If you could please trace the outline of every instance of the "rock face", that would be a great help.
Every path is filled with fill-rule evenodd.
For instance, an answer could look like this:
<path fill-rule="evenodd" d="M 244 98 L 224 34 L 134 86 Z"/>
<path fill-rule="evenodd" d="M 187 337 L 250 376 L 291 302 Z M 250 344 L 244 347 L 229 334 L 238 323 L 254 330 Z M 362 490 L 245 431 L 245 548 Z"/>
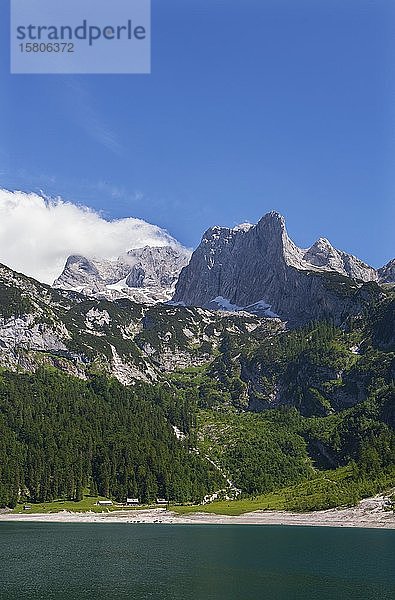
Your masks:
<path fill-rule="evenodd" d="M 378 277 L 375 269 L 367 265 L 354 256 L 334 248 L 326 238 L 320 238 L 303 254 L 303 259 L 308 263 L 319 267 L 323 267 L 349 277 L 363 281 L 377 281 Z"/>
<path fill-rule="evenodd" d="M 60 289 L 77 291 L 86 295 L 110 299 L 128 297 L 137 302 L 152 303 L 169 300 L 174 292 L 175 283 L 181 270 L 188 262 L 190 255 L 189 251 L 181 247 L 164 246 L 160 247 L 147 247 L 132 249 L 116 260 L 89 259 L 85 257 L 73 255 L 68 258 L 64 270 L 53 286 Z"/>
<path fill-rule="evenodd" d="M 390 261 L 384 266 L 378 270 L 378 275 L 380 283 L 395 283 L 395 259 L 394 259 Z"/>
<path fill-rule="evenodd" d="M 347 315 L 357 313 L 374 294 L 380 295 L 379 286 L 374 283 L 378 278 L 376 271 L 352 255 L 337 250 L 325 239 L 321 238 L 308 250 L 299 249 L 287 235 L 283 217 L 274 211 L 264 216 L 255 226 L 245 225 L 234 228 L 213 227 L 205 233 L 199 246 L 192 255 L 189 265 L 181 271 L 173 299 L 174 303 L 227 310 L 244 310 L 269 316 L 277 315 L 291 325 L 299 325 L 315 319 L 329 318 L 339 322 Z"/>

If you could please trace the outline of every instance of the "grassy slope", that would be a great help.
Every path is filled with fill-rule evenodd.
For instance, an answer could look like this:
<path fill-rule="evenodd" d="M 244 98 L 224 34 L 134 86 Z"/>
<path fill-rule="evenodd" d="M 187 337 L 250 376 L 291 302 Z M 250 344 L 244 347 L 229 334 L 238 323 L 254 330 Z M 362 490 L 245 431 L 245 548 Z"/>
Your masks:
<path fill-rule="evenodd" d="M 313 479 L 293 486 L 285 487 L 277 491 L 255 497 L 232 501 L 218 501 L 207 505 L 183 506 L 171 506 L 170 509 L 180 514 L 199 512 L 235 516 L 245 513 L 260 510 L 284 510 L 302 512 L 354 505 L 359 500 L 360 486 L 355 485 L 352 478 L 352 468 L 348 466 L 334 470 L 321 472 Z M 380 491 L 382 484 L 382 480 L 374 481 L 367 482 L 366 493 L 361 496 L 366 497 Z M 388 476 L 387 489 L 395 487 L 395 467 Z"/>

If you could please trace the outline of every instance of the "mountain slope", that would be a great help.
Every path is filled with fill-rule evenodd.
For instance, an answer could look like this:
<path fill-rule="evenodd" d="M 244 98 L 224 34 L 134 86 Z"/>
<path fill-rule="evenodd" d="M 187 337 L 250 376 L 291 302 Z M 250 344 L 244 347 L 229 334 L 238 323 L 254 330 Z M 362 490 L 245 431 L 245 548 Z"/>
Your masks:
<path fill-rule="evenodd" d="M 223 477 L 207 460 L 192 452 L 178 440 L 164 410 L 156 400 L 154 391 L 150 394 L 143 389 L 125 388 L 116 381 L 97 376 L 87 382 L 56 372 L 41 369 L 34 374 L 3 373 L 0 379 L 0 506 L 14 506 L 21 495 L 31 502 L 46 502 L 63 497 L 76 501 L 82 500 L 83 489 L 89 488 L 91 495 L 109 496 L 123 503 L 127 497 L 137 497 L 143 502 L 153 502 L 158 496 L 178 501 L 201 501 L 206 493 L 223 485 Z"/>
<path fill-rule="evenodd" d="M 198 408 L 198 443 L 201 451 L 210 455 L 236 487 L 250 495 L 265 494 L 260 502 L 251 503 L 251 510 L 262 508 L 285 508 L 289 510 L 315 510 L 356 503 L 362 498 L 395 486 L 395 299 L 390 295 L 367 315 L 349 320 L 346 331 L 327 323 L 317 323 L 297 330 L 287 331 L 261 340 L 245 339 L 243 343 L 229 339 L 211 364 L 191 372 L 169 374 L 170 380 L 178 389 L 181 397 L 195 398 Z"/>
<path fill-rule="evenodd" d="M 356 502 L 359 498 L 395 485 L 395 446 L 395 309 L 392 288 L 382 292 L 383 298 L 366 306 L 366 311 L 347 318 L 341 328 L 327 322 L 311 323 L 303 328 L 288 330 L 279 319 L 262 318 L 245 312 L 230 313 L 170 305 L 142 306 L 125 299 L 111 302 L 49 287 L 0 265 L 0 505 L 57 498 L 79 499 L 82 488 L 117 499 L 136 494 L 149 501 L 158 493 L 176 500 L 201 500 L 203 496 L 226 497 L 237 490 L 246 495 L 281 491 L 288 508 L 307 509 Z"/>
<path fill-rule="evenodd" d="M 111 301 L 89 297 L 73 292 L 54 289 L 0 265 L 0 366 L 12 369 L 33 370 L 41 365 L 51 365 L 83 378 L 98 372 L 110 374 L 126 385 L 138 380 L 155 381 L 161 377 L 161 371 L 200 364 L 212 360 L 213 354 L 220 345 L 225 334 L 265 335 L 266 331 L 281 329 L 281 324 L 249 315 L 225 315 L 200 309 L 158 305 L 153 307 L 134 303 L 127 299 Z"/>

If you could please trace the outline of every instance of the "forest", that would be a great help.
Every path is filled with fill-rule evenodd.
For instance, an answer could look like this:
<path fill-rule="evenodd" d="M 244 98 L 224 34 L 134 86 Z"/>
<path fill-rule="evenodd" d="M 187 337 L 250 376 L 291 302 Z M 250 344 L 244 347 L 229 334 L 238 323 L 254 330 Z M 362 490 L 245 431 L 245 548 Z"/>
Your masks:
<path fill-rule="evenodd" d="M 179 502 L 191 501 L 200 502 L 207 492 L 223 485 L 223 478 L 213 466 L 177 439 L 159 400 L 145 398 L 143 391 L 137 392 L 114 381 L 98 375 L 87 383 L 54 370 L 41 370 L 33 374 L 0 373 L 0 505 L 14 507 L 20 497 L 31 502 L 46 502 L 60 498 L 81 500 L 84 489 L 89 488 L 91 495 L 110 497 L 123 503 L 127 497 L 137 497 L 143 502 L 150 502 L 160 497 Z M 185 420 L 182 405 L 179 410 L 179 419 Z"/>

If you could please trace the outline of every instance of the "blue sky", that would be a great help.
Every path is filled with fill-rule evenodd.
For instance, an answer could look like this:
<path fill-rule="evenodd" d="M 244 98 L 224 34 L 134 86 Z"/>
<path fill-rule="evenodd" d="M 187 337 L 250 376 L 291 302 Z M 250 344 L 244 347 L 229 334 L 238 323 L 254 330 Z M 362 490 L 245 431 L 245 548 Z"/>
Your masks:
<path fill-rule="evenodd" d="M 323 234 L 336 245 L 379 267 L 394 256 L 393 234 L 395 219 L 394 186 L 394 2 L 385 0 L 152 0 L 152 75 L 37 76 L 9 75 L 8 18 L 5 6 L 1 4 L 0 101 L 0 187 L 57 195 L 102 211 L 106 218 L 139 217 L 165 228 L 185 245 L 196 246 L 204 230 L 213 224 L 233 225 L 245 221 L 255 222 L 266 212 L 275 208 L 286 216 L 289 233 L 298 245 L 307 246 Z"/>

